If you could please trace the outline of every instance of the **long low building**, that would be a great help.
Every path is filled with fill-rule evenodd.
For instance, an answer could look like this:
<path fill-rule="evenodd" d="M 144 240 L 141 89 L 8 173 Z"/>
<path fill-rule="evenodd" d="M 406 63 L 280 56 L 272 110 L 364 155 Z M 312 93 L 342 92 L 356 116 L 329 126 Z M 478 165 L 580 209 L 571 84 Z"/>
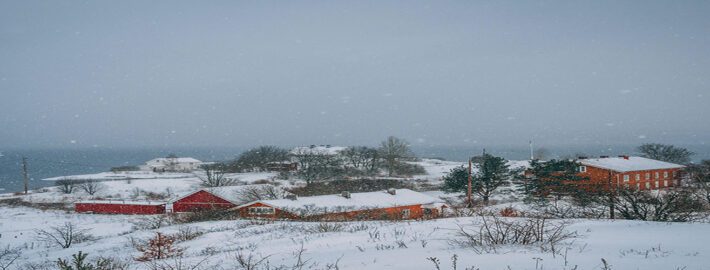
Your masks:
<path fill-rule="evenodd" d="M 242 205 L 235 208 L 241 217 L 277 219 L 310 219 L 343 220 L 388 219 L 417 219 L 438 217 L 446 206 L 443 200 L 421 193 L 406 189 L 389 189 L 391 190 L 361 193 L 354 193 L 344 192 L 338 195 L 328 195 L 304 197 L 289 196 L 288 198 L 275 200 L 261 200 Z"/>
<path fill-rule="evenodd" d="M 110 214 L 144 215 L 149 214 L 161 214 L 165 213 L 166 206 L 166 202 L 146 201 L 128 201 L 106 200 L 88 200 L 86 201 L 82 201 L 75 203 L 75 211 L 79 213 Z"/>

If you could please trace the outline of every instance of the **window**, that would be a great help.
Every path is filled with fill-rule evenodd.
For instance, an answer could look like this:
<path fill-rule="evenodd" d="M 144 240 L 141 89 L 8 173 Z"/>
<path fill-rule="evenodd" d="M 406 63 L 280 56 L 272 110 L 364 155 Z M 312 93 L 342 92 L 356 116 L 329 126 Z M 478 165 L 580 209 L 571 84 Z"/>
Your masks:
<path fill-rule="evenodd" d="M 659 179 L 660 178 L 659 175 L 660 175 L 659 172 L 655 172 L 655 179 Z"/>
<path fill-rule="evenodd" d="M 579 172 L 585 173 L 587 170 L 586 166 L 579 166 Z"/>
<path fill-rule="evenodd" d="M 667 171 L 664 171 L 663 175 L 665 180 L 666 179 L 667 179 L 669 175 Z"/>
<path fill-rule="evenodd" d="M 629 178 L 630 179 L 629 175 L 624 175 L 623 178 L 624 182 L 629 182 Z"/>
<path fill-rule="evenodd" d="M 636 174 L 635 177 L 635 181 L 640 181 L 641 177 L 640 174 Z"/>
<path fill-rule="evenodd" d="M 406 219 L 410 217 L 411 212 L 410 209 L 405 209 L 401 211 L 402 215 L 402 218 Z"/>
<path fill-rule="evenodd" d="M 668 180 L 664 180 L 664 187 L 668 187 Z"/>
<path fill-rule="evenodd" d="M 677 175 L 677 171 L 673 171 L 672 174 L 672 176 L 674 179 Z"/>
<path fill-rule="evenodd" d="M 650 189 L 650 182 L 646 182 L 645 184 L 645 188 L 648 189 Z"/>
<path fill-rule="evenodd" d="M 248 211 L 250 214 L 259 215 L 267 215 L 274 214 L 274 209 L 270 207 L 252 207 L 248 209 Z"/>
<path fill-rule="evenodd" d="M 650 179 L 650 173 L 647 172 L 645 175 L 645 179 L 648 180 Z"/>

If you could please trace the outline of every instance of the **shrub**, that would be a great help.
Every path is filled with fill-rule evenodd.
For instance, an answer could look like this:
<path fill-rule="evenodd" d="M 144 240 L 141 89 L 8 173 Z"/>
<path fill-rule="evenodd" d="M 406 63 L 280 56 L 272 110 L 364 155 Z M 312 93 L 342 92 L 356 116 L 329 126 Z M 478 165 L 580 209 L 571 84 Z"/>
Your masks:
<path fill-rule="evenodd" d="M 514 208 L 510 206 L 500 210 L 500 215 L 504 217 L 518 217 L 519 215 L 518 211 Z"/>
<path fill-rule="evenodd" d="M 81 229 L 76 225 L 70 222 L 67 222 L 60 226 L 53 226 L 48 229 L 35 230 L 37 240 L 44 242 L 51 245 L 57 245 L 63 248 L 69 248 L 72 244 L 79 243 L 93 239 L 93 236 L 87 233 L 90 229 Z"/>
<path fill-rule="evenodd" d="M 182 255 L 183 249 L 174 246 L 176 239 L 174 236 L 167 235 L 157 232 L 154 238 L 150 239 L 145 245 L 138 245 L 136 249 L 144 254 L 135 259 L 138 261 L 150 261 L 164 259 Z"/>
<path fill-rule="evenodd" d="M 6 246 L 5 248 L 0 249 L 0 270 L 5 270 L 9 269 L 21 255 L 20 249 L 18 248 L 10 248 L 10 246 Z"/>
<path fill-rule="evenodd" d="M 482 253 L 497 252 L 497 248 L 502 245 L 538 246 L 542 251 L 556 250 L 556 246 L 563 241 L 576 237 L 576 232 L 567 232 L 565 223 L 557 222 L 551 222 L 544 218 L 516 219 L 506 219 L 493 216 L 486 216 L 480 215 L 480 223 L 474 225 L 474 229 L 468 229 L 459 225 L 458 238 L 452 241 L 453 244 L 465 247 L 473 248 L 476 253 Z"/>

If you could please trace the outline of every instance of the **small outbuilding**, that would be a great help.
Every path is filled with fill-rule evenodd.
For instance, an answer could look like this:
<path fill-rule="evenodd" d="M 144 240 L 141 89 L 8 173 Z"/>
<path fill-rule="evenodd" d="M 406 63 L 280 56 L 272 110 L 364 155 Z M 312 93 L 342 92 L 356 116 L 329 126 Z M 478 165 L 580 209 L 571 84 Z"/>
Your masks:
<path fill-rule="evenodd" d="M 165 214 L 166 202 L 146 201 L 134 201 L 100 200 L 88 200 L 86 201 L 82 201 L 75 203 L 75 211 L 79 213 L 110 214 L 142 215 L 155 214 Z"/>
<path fill-rule="evenodd" d="M 209 210 L 229 209 L 251 201 L 282 198 L 289 193 L 278 187 L 267 184 L 260 184 L 256 185 L 247 185 L 204 188 L 182 196 L 172 201 L 172 212 L 195 212 Z"/>
<path fill-rule="evenodd" d="M 304 197 L 298 197 L 291 195 L 284 199 L 255 201 L 235 208 L 241 217 L 277 219 L 307 219 L 330 220 L 361 220 L 384 219 L 418 219 L 435 218 L 440 216 L 446 206 L 443 200 L 421 193 L 407 189 L 392 189 L 384 191 L 357 193 L 344 192 L 338 195 L 328 195 Z"/>

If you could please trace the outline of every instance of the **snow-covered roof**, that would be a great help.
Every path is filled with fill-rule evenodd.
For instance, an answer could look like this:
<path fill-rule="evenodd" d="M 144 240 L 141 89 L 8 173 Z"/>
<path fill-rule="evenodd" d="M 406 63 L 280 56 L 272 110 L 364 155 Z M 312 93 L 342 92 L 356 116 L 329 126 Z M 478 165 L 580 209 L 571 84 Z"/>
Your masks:
<path fill-rule="evenodd" d="M 294 200 L 290 199 L 264 200 L 257 202 L 264 204 L 286 211 L 300 213 L 312 214 L 342 212 L 359 210 L 378 209 L 399 206 L 419 205 L 444 204 L 443 200 L 418 192 L 407 189 L 395 189 L 395 196 L 386 191 L 382 191 L 359 193 L 351 193 L 349 199 L 340 195 L 327 195 L 304 197 L 299 197 Z M 245 207 L 252 204 L 246 204 L 237 208 Z"/>
<path fill-rule="evenodd" d="M 322 145 L 318 146 L 309 146 L 297 147 L 291 150 L 289 154 L 296 155 L 316 154 L 319 155 L 336 155 L 341 151 L 346 149 L 348 147 L 338 146 L 325 146 Z"/>
<path fill-rule="evenodd" d="M 150 163 L 165 162 L 169 161 L 179 163 L 201 163 L 202 161 L 196 159 L 191 157 L 179 157 L 175 158 L 156 158 L 148 161 L 145 163 Z"/>
<path fill-rule="evenodd" d="M 166 202 L 156 201 L 133 201 L 113 200 L 83 200 L 75 203 L 80 203 L 101 204 L 115 204 L 134 205 L 162 205 L 166 204 Z"/>
<path fill-rule="evenodd" d="M 200 191 L 205 191 L 237 205 L 245 203 L 254 199 L 247 195 L 251 190 L 263 197 L 270 198 L 271 192 L 276 193 L 277 198 L 282 198 L 290 193 L 279 187 L 268 184 L 255 184 L 253 185 L 246 185 L 230 186 L 206 188 L 200 189 L 181 196 L 175 199 L 171 200 L 172 203 L 186 197 L 187 197 Z"/>
<path fill-rule="evenodd" d="M 585 159 L 579 160 L 579 163 L 584 165 L 589 166 L 612 170 L 618 172 L 644 171 L 645 170 L 672 169 L 683 168 L 686 166 L 651 159 L 642 157 L 630 156 L 628 158 L 620 157 L 599 158 L 591 159 Z"/>

